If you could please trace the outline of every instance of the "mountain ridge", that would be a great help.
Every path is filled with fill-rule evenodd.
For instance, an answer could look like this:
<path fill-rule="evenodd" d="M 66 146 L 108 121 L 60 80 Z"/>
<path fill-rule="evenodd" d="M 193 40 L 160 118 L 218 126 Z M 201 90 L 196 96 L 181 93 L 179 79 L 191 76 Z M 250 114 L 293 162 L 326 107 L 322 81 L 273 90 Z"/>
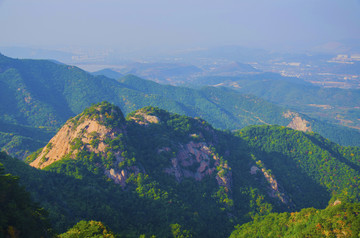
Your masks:
<path fill-rule="evenodd" d="M 27 157 L 29 149 L 46 143 L 42 134 L 52 133 L 67 121 L 69 117 L 77 115 L 93 103 L 97 103 L 104 100 L 113 103 L 121 108 L 125 115 L 137 109 L 151 105 L 176 113 L 203 118 L 217 128 L 232 130 L 239 129 L 251 124 L 276 124 L 288 126 L 293 118 L 285 118 L 284 114 L 290 109 L 283 108 L 251 95 L 241 94 L 232 89 L 223 88 L 205 87 L 201 89 L 194 89 L 162 85 L 130 75 L 117 80 L 111 79 L 104 76 L 94 76 L 76 67 L 65 65 L 61 65 L 45 60 L 21 60 L 2 56 L 0 62 L 0 98 L 1 102 L 0 107 L 0 122 L 15 127 L 31 127 L 40 134 L 34 133 L 31 138 L 17 132 L 15 137 L 8 131 L 0 131 L 0 141 L 3 141 L 2 148 L 22 158 Z M 308 117 L 302 114 L 298 114 L 301 119 L 296 122 L 309 122 L 311 129 L 338 143 L 346 145 L 358 145 L 360 141 L 360 132 L 325 123 Z M 28 141 L 32 146 L 26 148 L 18 143 L 11 143 L 15 141 Z"/>
<path fill-rule="evenodd" d="M 242 224 L 273 212 L 294 212 L 311 206 L 320 209 L 326 208 L 328 204 L 338 200 L 345 202 L 358 202 L 360 198 L 358 189 L 360 174 L 358 161 L 360 153 L 359 147 L 341 147 L 313 132 L 306 133 L 281 126 L 261 125 L 247 127 L 235 132 L 217 130 L 204 120 L 171 113 L 155 107 L 146 107 L 128 114 L 126 119 L 117 106 L 104 102 L 89 107 L 77 116 L 69 120 L 58 133 L 68 135 L 67 142 L 71 152 L 62 153 L 62 158 L 53 160 L 52 150 L 58 147 L 54 140 L 29 159 L 30 163 L 47 156 L 47 160 L 52 162 L 38 170 L 0 153 L 0 160 L 11 173 L 25 178 L 22 182 L 49 211 L 51 220 L 58 232 L 64 232 L 81 219 L 104 221 L 113 231 L 136 238 L 141 234 L 164 236 L 169 236 L 172 224 L 178 224 L 194 236 L 201 237 L 220 237 L 229 236 L 236 224 Z M 120 223 L 113 221 L 125 221 Z"/>

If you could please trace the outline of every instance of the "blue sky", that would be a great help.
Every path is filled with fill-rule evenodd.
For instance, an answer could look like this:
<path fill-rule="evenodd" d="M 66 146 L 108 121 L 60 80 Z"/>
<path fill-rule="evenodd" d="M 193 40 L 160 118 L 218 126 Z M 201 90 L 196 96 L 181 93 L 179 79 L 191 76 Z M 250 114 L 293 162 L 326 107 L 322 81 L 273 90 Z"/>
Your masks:
<path fill-rule="evenodd" d="M 290 48 L 316 45 L 326 42 L 350 38 L 360 38 L 360 0 L 220 0 L 86 0 L 0 0 L 0 46 L 25 46 L 51 48 L 55 47 L 78 47 L 109 48 L 125 50 L 158 49 L 176 49 L 197 48 L 226 45 L 238 45 L 269 49 Z"/>

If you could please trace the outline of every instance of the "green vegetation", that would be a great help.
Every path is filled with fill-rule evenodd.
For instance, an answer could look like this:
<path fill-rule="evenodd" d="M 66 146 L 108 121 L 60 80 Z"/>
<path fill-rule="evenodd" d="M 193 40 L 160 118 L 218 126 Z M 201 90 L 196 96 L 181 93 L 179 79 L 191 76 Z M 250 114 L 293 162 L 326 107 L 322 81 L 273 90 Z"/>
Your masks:
<path fill-rule="evenodd" d="M 314 133 L 306 133 L 279 126 L 251 126 L 235 132 L 216 130 L 204 120 L 171 113 L 155 107 L 147 107 L 131 113 L 125 119 L 119 108 L 106 102 L 92 106 L 71 120 L 74 132 L 84 119 L 96 120 L 111 131 L 107 138 L 102 138 L 98 132 L 82 133 L 72 141 L 72 151 L 61 159 L 40 170 L 30 167 L 23 162 L 8 156 L 4 153 L 0 153 L 0 162 L 4 164 L 8 172 L 21 177 L 20 181 L 32 195 L 33 199 L 49 211 L 49 218 L 55 231 L 64 235 L 78 232 L 86 234 L 104 232 L 126 237 L 152 236 L 161 237 L 226 237 L 230 235 L 235 225 L 240 224 L 237 229 L 248 222 L 257 222 L 274 217 L 280 212 L 288 212 L 280 214 L 290 214 L 309 207 L 323 209 L 338 200 L 350 206 L 355 206 L 359 202 L 360 152 L 359 147 L 348 147 L 340 146 Z M 109 229 L 97 222 L 86 222 L 81 220 L 96 220 L 108 225 Z M 57 145 L 49 143 L 45 148 L 49 150 Z M 33 155 L 27 159 L 32 160 L 37 156 Z M 102 151 L 92 150 L 98 146 Z"/>
<path fill-rule="evenodd" d="M 80 221 L 66 232 L 58 236 L 61 238 L 113 238 L 117 237 L 113 234 L 113 232 L 108 229 L 103 223 L 95 221 Z"/>
<path fill-rule="evenodd" d="M 27 157 L 28 156 L 34 151 L 35 151 L 40 147 L 44 147 L 42 146 L 46 145 L 46 141 L 40 141 L 30 137 L 25 137 L 13 134 L 14 133 L 4 133 L 0 132 L 0 147 L 2 151 L 6 151 L 7 153 L 12 154 L 12 155 L 22 159 Z"/>
<path fill-rule="evenodd" d="M 360 183 L 359 179 L 360 173 L 359 166 L 349 162 L 349 160 L 341 154 L 341 151 L 347 150 L 351 150 L 351 147 L 344 148 L 321 137 L 313 133 L 309 134 L 283 127 L 275 126 L 252 126 L 237 132 L 237 135 L 244 139 L 253 150 L 257 152 L 257 157 L 263 157 L 263 162 L 272 169 L 274 173 L 284 177 L 283 178 L 285 190 L 296 191 L 296 187 L 301 187 L 302 183 L 309 182 L 305 180 L 296 182 L 302 174 L 306 174 L 313 182 L 308 181 L 314 186 L 314 197 L 316 193 L 320 201 L 324 193 L 322 190 L 320 194 L 316 190 L 317 184 L 332 192 L 334 197 L 341 197 L 344 195 L 351 201 L 360 201 L 360 196 L 359 189 Z M 283 172 L 288 170 L 287 174 Z"/>
<path fill-rule="evenodd" d="M 87 119 L 94 120 L 98 121 L 100 124 L 105 125 L 110 128 L 121 128 L 124 123 L 125 122 L 124 117 L 120 109 L 112 104 L 109 103 L 105 101 L 100 103 L 94 104 L 90 107 L 86 108 L 83 113 L 82 113 L 72 120 L 73 121 L 75 122 L 75 127 L 77 126 L 76 125 L 81 123 L 81 120 Z M 81 117 L 81 118 L 80 122 L 78 119 Z"/>
<path fill-rule="evenodd" d="M 192 237 L 192 236 L 189 231 L 185 230 L 183 230 L 181 229 L 181 225 L 177 224 L 172 224 L 170 225 L 172 233 L 174 238 L 188 238 Z"/>
<path fill-rule="evenodd" d="M 107 101 L 120 107 L 125 114 L 150 105 L 158 107 L 174 113 L 195 117 L 200 117 L 206 120 L 216 128 L 231 130 L 239 129 L 249 125 L 269 124 L 288 125 L 290 121 L 282 116 L 286 109 L 254 96 L 242 94 L 234 90 L 223 88 L 206 87 L 201 89 L 195 89 L 162 85 L 130 75 L 124 77 L 118 80 L 111 79 L 104 76 L 94 76 L 76 67 L 58 64 L 44 60 L 24 60 L 12 59 L 1 55 L 0 66 L 0 148 L 17 157 L 23 159 L 30 153 L 43 146 L 61 125 L 69 118 L 78 114 L 91 105 L 103 101 Z M 344 145 L 360 145 L 360 133 L 356 130 L 337 126 L 317 120 L 306 118 L 310 123 L 314 131 L 337 143 Z M 297 93 L 289 94 L 286 87 L 283 91 L 274 93 L 271 95 L 289 95 L 282 101 L 292 101 L 297 101 Z M 335 93 L 333 101 L 341 97 L 342 107 L 346 101 L 343 91 Z M 270 94 L 263 87 L 261 91 L 246 91 L 259 96 Z M 117 112 L 110 110 L 104 120 L 111 120 Z M 350 100 L 358 106 L 357 100 L 352 100 L 351 98 L 357 98 L 357 92 L 349 91 L 351 94 Z M 352 113 L 352 118 L 358 118 L 357 109 L 344 109 Z M 326 92 L 324 98 L 328 98 L 330 91 Z M 314 94 L 321 96 L 323 92 L 314 92 Z M 307 104 L 323 102 L 305 102 Z M 290 103 L 285 105 L 294 107 Z M 266 98 L 273 102 L 272 98 Z M 314 95 L 310 93 L 306 95 Z"/>
<path fill-rule="evenodd" d="M 314 130 L 322 135 L 339 143 L 347 145 L 358 145 L 359 138 L 354 135 L 346 137 L 346 133 L 342 134 L 344 129 L 341 125 L 352 127 L 360 127 L 359 121 L 357 120 L 360 116 L 360 110 L 358 106 L 360 103 L 360 90 L 349 89 L 329 88 L 319 87 L 296 78 L 287 78 L 276 74 L 266 73 L 251 75 L 244 75 L 236 77 L 210 77 L 198 78 L 193 82 L 199 85 L 216 85 L 221 83 L 225 86 L 231 87 L 241 93 L 251 94 L 278 105 L 291 108 L 296 111 L 307 115 L 316 120 Z M 348 130 L 348 134 L 354 132 L 353 130 Z M 351 138 L 357 138 L 352 141 L 347 142 Z M 335 123 L 337 126 L 330 125 Z M 338 139 L 334 138 L 341 137 Z"/>
<path fill-rule="evenodd" d="M 30 199 L 30 195 L 18 184 L 18 178 L 6 173 L 5 175 L 3 166 L 0 162 L 0 237 L 32 237 L 36 238 L 41 237 L 50 237 L 52 233 L 49 222 L 47 218 L 47 213 Z M 6 156 L 2 152 L 0 156 Z"/>
<path fill-rule="evenodd" d="M 266 216 L 257 218 L 252 222 L 236 227 L 236 230 L 231 234 L 230 238 L 245 237 L 357 237 L 360 233 L 360 203 L 348 204 L 350 203 L 341 203 L 340 205 L 330 206 L 323 210 L 319 210 L 312 208 L 308 208 L 295 213 L 272 213 Z"/>
<path fill-rule="evenodd" d="M 28 126 L 23 126 L 15 124 L 2 122 L 0 120 L 0 146 L 1 150 L 5 151 L 10 154 L 19 158 L 24 159 L 30 154 L 35 151 L 39 148 L 45 146 L 48 141 L 54 135 L 55 131 L 49 128 L 35 128 Z"/>
<path fill-rule="evenodd" d="M 128 98 L 136 105 L 142 105 L 146 106 L 151 105 L 176 113 L 194 117 L 199 117 L 204 119 L 217 128 L 234 130 L 232 129 L 238 129 L 251 124 L 263 124 L 264 122 L 274 124 L 282 124 L 291 122 L 281 115 L 286 110 L 253 96 L 240 94 L 233 90 L 222 88 L 217 88 L 209 87 L 198 90 L 188 88 L 160 85 L 151 81 L 144 80 L 130 75 L 124 77 L 120 82 L 133 89 L 138 90 L 138 98 Z M 160 101 L 149 101 L 149 99 L 155 99 L 154 96 Z M 141 98 L 145 93 L 145 99 Z M 140 107 L 134 107 L 132 111 Z M 144 100 L 148 104 L 143 104 Z M 127 111 L 126 106 L 123 110 Z"/>

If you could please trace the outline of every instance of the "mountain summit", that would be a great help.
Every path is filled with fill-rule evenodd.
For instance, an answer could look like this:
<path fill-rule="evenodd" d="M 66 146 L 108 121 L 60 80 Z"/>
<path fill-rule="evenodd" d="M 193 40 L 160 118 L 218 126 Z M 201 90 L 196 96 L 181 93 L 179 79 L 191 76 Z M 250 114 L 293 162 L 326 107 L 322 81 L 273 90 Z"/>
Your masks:
<path fill-rule="evenodd" d="M 88 108 L 82 113 L 75 117 L 67 121 L 63 127 L 59 131 L 50 141 L 47 145 L 30 165 L 39 168 L 43 168 L 65 157 L 68 158 L 75 158 L 79 153 L 83 153 L 85 151 L 98 154 L 107 157 L 106 150 L 109 146 L 108 141 L 109 139 L 113 140 L 125 131 L 125 119 L 120 109 L 106 102 L 104 102 L 92 106 Z"/>

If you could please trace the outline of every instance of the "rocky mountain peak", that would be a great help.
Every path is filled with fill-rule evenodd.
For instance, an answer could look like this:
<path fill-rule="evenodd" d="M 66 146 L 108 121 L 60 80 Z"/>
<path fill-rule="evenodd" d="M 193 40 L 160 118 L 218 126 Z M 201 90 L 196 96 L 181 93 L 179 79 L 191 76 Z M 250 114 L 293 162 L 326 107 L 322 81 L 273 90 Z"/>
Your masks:
<path fill-rule="evenodd" d="M 125 125 L 125 120 L 120 109 L 106 102 L 104 102 L 92 106 L 79 115 L 67 121 L 63 127 L 58 132 L 42 150 L 30 164 L 32 167 L 43 168 L 48 166 L 55 162 L 60 160 L 66 156 L 68 158 L 75 158 L 77 153 L 83 150 L 100 155 L 106 156 L 108 151 L 109 142 L 116 139 L 121 135 L 126 134 Z"/>

